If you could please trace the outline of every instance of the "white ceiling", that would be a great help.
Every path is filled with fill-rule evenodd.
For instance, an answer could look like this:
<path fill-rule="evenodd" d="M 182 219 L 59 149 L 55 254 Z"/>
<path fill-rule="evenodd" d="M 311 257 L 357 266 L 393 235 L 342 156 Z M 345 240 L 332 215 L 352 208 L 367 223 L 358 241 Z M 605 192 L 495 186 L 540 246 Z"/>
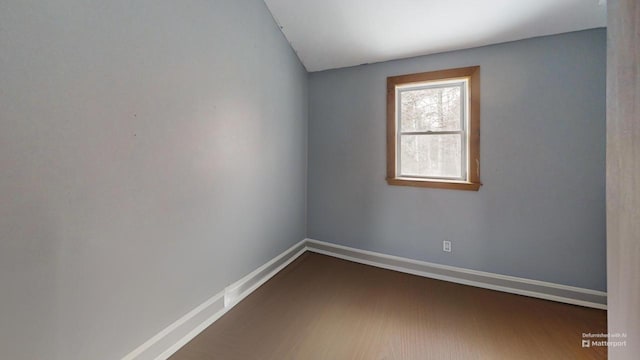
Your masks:
<path fill-rule="evenodd" d="M 600 0 L 271 0 L 265 0 L 272 14 L 308 71 L 316 71 L 473 47 L 540 36 L 606 26 L 606 0 Z"/>

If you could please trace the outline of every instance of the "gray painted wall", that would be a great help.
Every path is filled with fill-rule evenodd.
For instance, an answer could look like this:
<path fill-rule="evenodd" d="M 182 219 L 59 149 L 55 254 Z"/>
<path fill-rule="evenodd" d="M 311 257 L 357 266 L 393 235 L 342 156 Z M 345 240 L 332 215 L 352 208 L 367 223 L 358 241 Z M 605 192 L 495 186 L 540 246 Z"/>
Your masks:
<path fill-rule="evenodd" d="M 455 266 L 599 290 L 606 289 L 605 253 L 605 92 L 606 32 L 603 28 L 440 54 L 310 74 L 308 205 L 308 237 L 378 252 Z M 481 65 L 481 178 L 484 186 L 477 192 L 390 186 L 385 183 L 385 93 L 387 76 L 466 66 Z M 441 252 L 444 239 L 452 241 L 453 253 Z"/>
<path fill-rule="evenodd" d="M 612 346 L 608 347 L 609 359 L 616 360 L 636 360 L 640 352 L 640 107 L 640 4 L 635 0 L 609 0 L 608 5 L 608 21 L 607 102 L 607 224 L 608 326 L 610 334 L 627 333 L 627 338 L 611 338 L 610 341 L 626 341 L 625 346 Z"/>
<path fill-rule="evenodd" d="M 261 0 L 30 1 L 0 0 L 0 255 L 0 359 L 118 359 L 202 302 L 305 237 L 307 75 Z"/>

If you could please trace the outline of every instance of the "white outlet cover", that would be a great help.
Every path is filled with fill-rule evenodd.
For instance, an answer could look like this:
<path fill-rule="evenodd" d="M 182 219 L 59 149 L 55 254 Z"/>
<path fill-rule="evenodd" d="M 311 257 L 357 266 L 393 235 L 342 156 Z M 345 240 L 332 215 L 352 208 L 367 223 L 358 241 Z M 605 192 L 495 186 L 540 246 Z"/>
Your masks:
<path fill-rule="evenodd" d="M 443 240 L 443 251 L 447 252 L 451 252 L 451 241 L 449 241 L 445 240 L 444 242 Z"/>

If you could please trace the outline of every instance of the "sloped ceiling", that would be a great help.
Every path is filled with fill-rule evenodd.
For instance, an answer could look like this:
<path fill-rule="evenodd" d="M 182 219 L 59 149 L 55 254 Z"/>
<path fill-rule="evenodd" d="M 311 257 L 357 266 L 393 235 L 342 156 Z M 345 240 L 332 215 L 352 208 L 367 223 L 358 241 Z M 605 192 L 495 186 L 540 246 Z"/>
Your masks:
<path fill-rule="evenodd" d="M 272 14 L 308 71 L 316 71 L 480 46 L 527 38 L 606 26 L 606 4 L 604 0 L 264 0 Z"/>

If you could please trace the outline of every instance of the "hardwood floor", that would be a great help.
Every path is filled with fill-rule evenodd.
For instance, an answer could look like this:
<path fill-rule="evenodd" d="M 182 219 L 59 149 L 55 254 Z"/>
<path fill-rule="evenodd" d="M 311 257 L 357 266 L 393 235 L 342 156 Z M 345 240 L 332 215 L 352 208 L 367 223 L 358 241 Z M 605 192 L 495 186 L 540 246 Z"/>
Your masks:
<path fill-rule="evenodd" d="M 333 359 L 602 359 L 606 358 L 606 347 L 581 348 L 582 333 L 606 333 L 606 311 L 591 309 L 467 286 L 390 271 L 307 252 L 244 300 L 171 357 L 172 360 L 237 359 Z"/>

